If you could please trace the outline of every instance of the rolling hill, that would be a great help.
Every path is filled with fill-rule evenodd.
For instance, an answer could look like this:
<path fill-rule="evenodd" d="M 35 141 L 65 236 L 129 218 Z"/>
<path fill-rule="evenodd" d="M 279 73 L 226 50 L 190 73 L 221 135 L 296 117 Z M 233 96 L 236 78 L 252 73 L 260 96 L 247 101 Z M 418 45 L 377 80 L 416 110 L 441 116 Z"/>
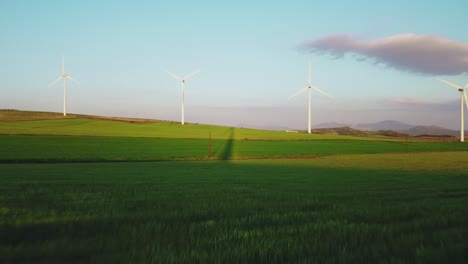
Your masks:
<path fill-rule="evenodd" d="M 27 134 L 50 135 L 107 136 L 144 137 L 171 138 L 207 138 L 210 132 L 213 138 L 224 139 L 232 137 L 239 140 L 245 139 L 260 140 L 287 140 L 342 139 L 357 137 L 361 139 L 373 139 L 376 134 L 390 138 L 401 137 L 405 134 L 413 136 L 431 135 L 438 136 L 459 136 L 459 131 L 436 126 L 414 126 L 401 122 L 390 120 L 375 123 L 361 124 L 352 127 L 333 122 L 318 124 L 310 135 L 301 130 L 302 133 L 286 133 L 285 130 L 279 131 L 277 126 L 272 130 L 228 127 L 193 123 L 188 123 L 184 126 L 180 126 L 179 122 L 173 121 L 136 118 L 99 116 L 75 114 L 69 114 L 65 117 L 60 113 L 32 111 L 8 110 L 0 110 L 0 134 Z"/>
<path fill-rule="evenodd" d="M 178 122 L 146 119 L 141 119 L 97 116 L 70 114 L 64 117 L 59 113 L 25 111 L 11 110 L 0 110 L 0 134 L 13 135 L 58 135 L 83 136 L 139 137 L 166 138 L 180 138 L 207 139 L 211 133 L 212 139 L 260 140 L 305 140 L 328 139 L 353 139 L 358 133 L 345 134 L 335 133 L 324 134 L 290 133 L 283 131 L 276 131 L 229 127 L 191 123 L 181 126 Z M 361 137 L 360 135 L 359 140 L 376 140 L 376 138 L 371 136 Z"/>

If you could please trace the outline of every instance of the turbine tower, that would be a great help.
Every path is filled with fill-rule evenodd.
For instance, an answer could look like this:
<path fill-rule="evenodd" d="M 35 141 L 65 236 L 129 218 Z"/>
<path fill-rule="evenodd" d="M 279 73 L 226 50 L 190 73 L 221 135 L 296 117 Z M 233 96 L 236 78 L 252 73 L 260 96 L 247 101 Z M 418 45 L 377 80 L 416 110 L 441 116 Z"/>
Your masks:
<path fill-rule="evenodd" d="M 180 77 L 166 70 L 162 70 L 172 77 L 180 81 L 181 81 L 181 125 L 184 125 L 185 121 L 184 120 L 184 94 L 185 80 L 193 76 L 199 72 L 201 71 L 199 70 L 197 70 L 183 77 Z"/>
<path fill-rule="evenodd" d="M 65 73 L 64 66 L 64 58 L 62 55 L 62 74 L 54 81 L 48 86 L 49 88 L 51 87 L 63 79 L 64 90 L 64 94 L 63 111 L 63 116 L 66 116 L 66 89 L 67 85 L 66 84 L 66 80 L 68 79 L 75 82 L 79 83 L 78 81 L 74 79 L 69 75 Z"/>
<path fill-rule="evenodd" d="M 468 109 L 468 98 L 465 90 L 468 89 L 468 83 L 466 84 L 464 88 L 458 85 L 445 80 L 439 79 L 438 80 L 444 83 L 457 89 L 460 93 L 460 142 L 464 142 L 464 112 L 463 105 L 465 101 L 466 108 Z"/>
<path fill-rule="evenodd" d="M 332 98 L 331 96 L 323 91 L 318 87 L 317 86 L 313 86 L 311 82 L 311 66 L 309 62 L 308 69 L 308 86 L 300 90 L 294 94 L 288 99 L 290 99 L 306 91 L 307 89 L 308 93 L 308 132 L 310 135 L 311 131 L 311 90 L 314 89 L 320 93 L 330 98 Z"/>

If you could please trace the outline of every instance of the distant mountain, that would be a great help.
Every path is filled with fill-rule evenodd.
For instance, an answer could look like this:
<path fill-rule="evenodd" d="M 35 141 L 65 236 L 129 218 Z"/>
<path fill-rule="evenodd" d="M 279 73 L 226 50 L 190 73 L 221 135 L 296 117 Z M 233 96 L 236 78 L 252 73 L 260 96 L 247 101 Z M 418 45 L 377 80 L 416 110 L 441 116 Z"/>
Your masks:
<path fill-rule="evenodd" d="M 313 129 L 332 128 L 337 128 L 351 126 L 348 124 L 333 122 L 325 122 L 327 123 L 322 123 L 315 125 L 312 126 Z"/>
<path fill-rule="evenodd" d="M 414 136 L 428 135 L 441 136 L 459 136 L 460 132 L 461 131 L 452 130 L 445 128 L 437 126 L 416 126 L 405 130 L 401 130 L 397 132 L 408 134 Z"/>
<path fill-rule="evenodd" d="M 420 136 L 424 135 L 433 136 L 459 136 L 459 131 L 453 130 L 438 126 L 417 126 L 393 120 L 385 120 L 380 122 L 370 123 L 366 123 L 358 124 L 352 127 L 355 129 L 370 131 L 378 131 L 383 134 L 396 134 L 393 136 L 404 136 L 402 135 L 398 135 L 398 133 L 403 134 L 407 134 L 411 136 Z"/>
<path fill-rule="evenodd" d="M 254 125 L 242 123 L 243 124 L 238 124 L 237 127 L 242 128 L 256 129 L 263 130 L 281 131 L 284 131 L 289 130 L 291 129 L 285 126 L 270 126 Z"/>
<path fill-rule="evenodd" d="M 409 134 L 406 133 L 396 132 L 392 130 L 380 130 L 376 132 L 378 133 L 378 134 L 389 137 L 407 137 Z"/>
<path fill-rule="evenodd" d="M 344 135 L 349 135 L 358 136 L 367 135 L 370 133 L 369 132 L 358 130 L 352 128 L 348 126 L 344 126 L 346 127 L 330 128 L 325 128 L 315 129 L 311 130 L 312 133 L 321 134 Z"/>
<path fill-rule="evenodd" d="M 257 129 L 267 130 L 280 131 L 285 131 L 290 129 L 290 128 L 283 126 L 264 126 L 262 127 L 258 127 Z"/>
<path fill-rule="evenodd" d="M 378 122 L 374 123 L 370 123 L 358 124 L 354 126 L 353 127 L 353 128 L 361 130 L 376 131 L 383 130 L 387 130 L 400 131 L 409 129 L 415 126 L 405 123 L 393 120 L 386 120 Z"/>
<path fill-rule="evenodd" d="M 346 135 L 354 135 L 356 136 L 369 134 L 369 131 L 373 131 L 378 134 L 386 136 L 397 137 L 405 137 L 406 135 L 415 136 L 459 136 L 459 131 L 453 130 L 438 126 L 416 126 L 393 120 L 384 120 L 384 121 L 373 123 L 359 124 L 352 127 L 345 124 L 334 122 L 321 123 L 313 126 L 312 133 L 323 134 Z M 244 124 L 238 127 L 261 129 L 264 130 L 270 130 L 283 131 L 290 130 L 290 128 L 281 126 L 254 126 Z M 467 136 L 468 132 L 466 132 Z"/>

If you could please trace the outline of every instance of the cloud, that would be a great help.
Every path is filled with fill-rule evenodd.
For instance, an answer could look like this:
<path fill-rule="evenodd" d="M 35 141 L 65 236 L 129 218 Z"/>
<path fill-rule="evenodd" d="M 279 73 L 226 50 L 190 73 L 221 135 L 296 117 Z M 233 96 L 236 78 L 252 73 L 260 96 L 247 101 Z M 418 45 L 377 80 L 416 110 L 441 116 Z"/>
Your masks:
<path fill-rule="evenodd" d="M 436 104 L 435 102 L 419 99 L 412 98 L 394 97 L 392 98 L 387 98 L 385 101 L 389 103 L 403 105 L 431 105 Z"/>
<path fill-rule="evenodd" d="M 398 109 L 404 111 L 409 111 L 407 110 L 414 111 L 420 110 L 429 111 L 437 111 L 441 112 L 450 111 L 455 111 L 459 109 L 459 100 L 441 101 L 432 101 L 416 98 L 412 98 L 394 97 L 392 98 L 387 98 L 382 101 L 382 105 L 387 106 L 391 108 L 396 110 Z"/>
<path fill-rule="evenodd" d="M 402 71 L 434 75 L 455 75 L 464 73 L 468 73 L 468 44 L 447 39 L 434 35 L 418 35 L 409 33 L 384 38 L 371 41 L 362 41 L 350 35 L 332 35 L 320 38 L 307 43 L 302 46 L 305 50 L 316 53 L 323 54 L 329 54 L 337 58 L 341 58 L 348 54 L 354 54 L 356 59 L 360 61 L 365 60 L 370 60 L 378 64 L 382 64 Z"/>

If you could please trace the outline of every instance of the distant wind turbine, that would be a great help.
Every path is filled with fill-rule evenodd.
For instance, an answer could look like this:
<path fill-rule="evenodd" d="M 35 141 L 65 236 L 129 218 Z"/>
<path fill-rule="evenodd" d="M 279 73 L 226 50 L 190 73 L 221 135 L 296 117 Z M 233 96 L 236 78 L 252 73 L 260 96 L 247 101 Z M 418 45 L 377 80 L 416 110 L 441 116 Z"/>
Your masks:
<path fill-rule="evenodd" d="M 466 109 L 467 108 L 468 110 L 468 98 L 465 90 L 468 89 L 468 83 L 466 84 L 464 88 L 458 85 L 445 80 L 439 79 L 438 80 L 446 84 L 455 88 L 457 88 L 460 93 L 460 138 L 460 142 L 464 142 L 464 111 L 463 106 L 465 100 Z"/>
<path fill-rule="evenodd" d="M 64 89 L 64 93 L 63 112 L 63 116 L 66 116 L 66 80 L 68 79 L 77 83 L 79 83 L 78 81 L 74 79 L 69 75 L 65 73 L 64 66 L 64 58 L 62 55 L 62 74 L 54 81 L 48 86 L 49 88 L 51 87 L 63 79 Z"/>
<path fill-rule="evenodd" d="M 200 72 L 200 70 L 197 70 L 183 77 L 180 77 L 166 70 L 162 69 L 163 71 L 172 77 L 180 81 L 181 81 L 181 124 L 184 125 L 184 92 L 185 80 L 191 77 Z"/>
<path fill-rule="evenodd" d="M 309 62 L 308 73 L 308 86 L 300 90 L 294 94 L 288 99 L 290 99 L 308 90 L 308 132 L 310 135 L 311 131 L 311 89 L 314 89 L 320 93 L 330 98 L 332 98 L 331 96 L 323 91 L 318 87 L 311 84 L 311 66 Z"/>

